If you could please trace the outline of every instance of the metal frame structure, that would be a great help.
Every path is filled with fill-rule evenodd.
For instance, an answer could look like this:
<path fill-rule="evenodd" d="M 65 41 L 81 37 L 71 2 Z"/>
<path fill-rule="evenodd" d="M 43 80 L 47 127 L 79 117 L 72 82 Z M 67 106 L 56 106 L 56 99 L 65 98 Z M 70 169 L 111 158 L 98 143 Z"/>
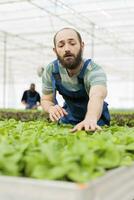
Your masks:
<path fill-rule="evenodd" d="M 21 94 L 30 82 L 35 82 L 41 93 L 41 80 L 37 75 L 37 67 L 46 65 L 55 58 L 55 56 L 52 50 L 53 44 L 53 36 L 60 28 L 67 27 L 71 27 L 75 28 L 80 32 L 85 43 L 85 52 L 84 56 L 93 58 L 96 62 L 102 66 L 106 72 L 108 77 L 109 91 L 109 97 L 111 107 L 133 107 L 133 100 L 134 96 L 133 92 L 134 88 L 134 34 L 134 1 L 130 0 L 112 0 L 108 1 L 104 0 L 53 0 L 0 0 L 0 89 L 3 91 L 0 99 L 0 107 L 19 107 Z M 127 90 L 127 101 L 125 95 Z M 113 95 L 118 99 L 115 101 Z M 114 94 L 112 90 L 116 90 Z M 16 99 L 14 102 L 14 94 Z"/>

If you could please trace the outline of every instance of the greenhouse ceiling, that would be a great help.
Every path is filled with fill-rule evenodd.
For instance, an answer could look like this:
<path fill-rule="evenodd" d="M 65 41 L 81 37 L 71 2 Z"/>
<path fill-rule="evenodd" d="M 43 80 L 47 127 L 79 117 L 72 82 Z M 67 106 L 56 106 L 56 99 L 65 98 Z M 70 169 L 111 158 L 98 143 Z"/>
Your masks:
<path fill-rule="evenodd" d="M 44 66 L 55 58 L 52 48 L 53 48 L 53 36 L 58 30 L 64 27 L 72 27 L 76 29 L 80 32 L 85 43 L 85 50 L 84 57 L 91 57 L 106 70 L 109 79 L 118 81 L 125 80 L 134 81 L 134 0 L 0 0 L 0 73 L 2 74 L 1 83 L 5 82 L 4 77 L 6 75 L 6 81 L 9 82 L 11 81 L 10 77 L 12 76 L 15 83 L 22 83 L 26 81 L 26 77 L 31 76 L 36 79 L 38 66 Z M 9 71 L 13 73 L 9 75 Z"/>

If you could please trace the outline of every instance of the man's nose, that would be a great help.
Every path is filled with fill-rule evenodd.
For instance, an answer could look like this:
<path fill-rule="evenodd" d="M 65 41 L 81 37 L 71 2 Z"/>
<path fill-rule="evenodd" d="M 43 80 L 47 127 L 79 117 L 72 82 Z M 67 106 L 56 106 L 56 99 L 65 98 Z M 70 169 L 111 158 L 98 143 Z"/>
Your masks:
<path fill-rule="evenodd" d="M 70 54 L 72 52 L 69 50 L 65 50 L 65 54 Z"/>
<path fill-rule="evenodd" d="M 70 52 L 70 47 L 67 43 L 64 47 L 65 52 Z"/>

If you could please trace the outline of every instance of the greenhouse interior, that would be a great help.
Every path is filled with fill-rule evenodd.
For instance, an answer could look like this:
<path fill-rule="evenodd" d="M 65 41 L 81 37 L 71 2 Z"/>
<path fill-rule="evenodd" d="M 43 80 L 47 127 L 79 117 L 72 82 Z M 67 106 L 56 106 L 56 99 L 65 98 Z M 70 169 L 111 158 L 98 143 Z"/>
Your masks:
<path fill-rule="evenodd" d="M 134 200 L 134 0 L 128 0 L 8 0 L 0 0 L 0 88 L 1 92 L 0 101 L 0 200 L 95 200 Z M 36 96 L 31 96 L 30 92 L 36 92 Z"/>

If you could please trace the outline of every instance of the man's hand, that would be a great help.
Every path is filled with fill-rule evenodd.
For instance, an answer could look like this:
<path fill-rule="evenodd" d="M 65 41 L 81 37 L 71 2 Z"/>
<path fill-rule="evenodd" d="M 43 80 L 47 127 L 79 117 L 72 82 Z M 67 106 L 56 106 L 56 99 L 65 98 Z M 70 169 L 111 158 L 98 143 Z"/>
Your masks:
<path fill-rule="evenodd" d="M 31 108 L 33 109 L 37 109 L 37 107 L 39 106 L 35 105 Z"/>
<path fill-rule="evenodd" d="M 101 130 L 101 127 L 97 125 L 97 121 L 95 120 L 90 120 L 84 119 L 84 120 L 77 124 L 71 131 L 72 132 L 83 130 L 88 131 L 92 131 Z"/>
<path fill-rule="evenodd" d="M 63 118 L 63 116 L 68 114 L 65 109 L 64 110 L 61 106 L 57 105 L 53 105 L 55 106 L 50 106 L 49 111 L 48 109 L 49 117 L 51 120 L 51 121 L 55 122 L 53 121 L 58 121 L 62 116 Z"/>

